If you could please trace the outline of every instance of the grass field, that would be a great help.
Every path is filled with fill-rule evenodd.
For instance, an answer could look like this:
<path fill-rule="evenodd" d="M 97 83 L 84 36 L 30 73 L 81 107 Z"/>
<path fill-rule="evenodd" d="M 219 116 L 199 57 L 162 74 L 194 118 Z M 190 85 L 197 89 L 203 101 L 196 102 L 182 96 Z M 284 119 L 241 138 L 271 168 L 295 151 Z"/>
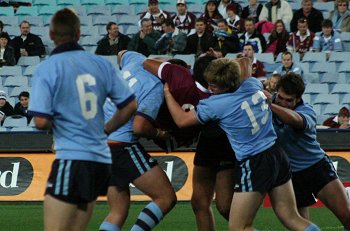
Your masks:
<path fill-rule="evenodd" d="M 43 230 L 43 225 L 42 218 L 43 214 L 42 209 L 42 203 L 9 203 L 0 203 L 0 231 L 36 231 Z M 174 230 L 183 231 L 187 231 L 196 230 L 195 221 L 189 202 L 179 202 L 176 206 L 165 218 L 155 230 L 162 231 Z M 323 230 L 343 230 L 343 228 L 334 215 L 324 208 L 312 208 L 310 211 L 312 220 Z M 259 211 L 254 224 L 255 227 L 260 230 L 270 231 L 285 230 L 279 222 L 271 209 L 262 208 Z M 89 231 L 97 231 L 99 226 L 99 225 L 106 215 L 108 211 L 106 203 L 102 202 L 98 202 L 88 228 Z M 146 204 L 145 202 L 136 202 L 132 203 L 128 219 L 123 230 L 130 230 L 130 229 L 138 214 Z M 224 230 L 228 230 L 228 223 L 218 215 L 218 214 L 214 207 L 217 225 L 216 226 L 218 231 Z"/>

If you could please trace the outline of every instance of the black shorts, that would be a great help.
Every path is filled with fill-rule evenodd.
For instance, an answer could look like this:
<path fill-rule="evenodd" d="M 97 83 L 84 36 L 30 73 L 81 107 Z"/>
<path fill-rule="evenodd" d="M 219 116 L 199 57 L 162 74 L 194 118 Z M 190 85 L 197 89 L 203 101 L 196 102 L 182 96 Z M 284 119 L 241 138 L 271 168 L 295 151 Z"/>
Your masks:
<path fill-rule="evenodd" d="M 288 158 L 283 149 L 278 145 L 276 144 L 268 149 L 252 157 L 246 159 L 242 161 L 238 161 L 235 170 L 236 181 L 235 190 L 237 192 L 260 192 L 264 194 L 268 192 L 274 188 L 287 182 L 291 179 L 291 170 Z"/>
<path fill-rule="evenodd" d="M 116 146 L 110 145 L 112 156 L 112 176 L 109 183 L 110 186 L 117 186 L 123 188 L 128 188 L 130 183 L 148 171 L 153 167 L 158 165 L 157 161 L 149 155 L 141 145 L 137 143 L 137 144 L 120 145 Z"/>
<path fill-rule="evenodd" d="M 224 133 L 220 135 L 213 137 L 209 137 L 202 135 L 199 138 L 194 159 L 194 165 L 197 166 L 208 167 L 216 171 L 216 172 L 228 169 L 233 169 L 235 166 L 235 160 L 236 162 L 235 154 L 225 134 Z"/>
<path fill-rule="evenodd" d="M 107 164 L 90 161 L 56 159 L 53 163 L 47 184 L 45 193 L 65 202 L 75 204 L 88 203 L 96 200 L 98 196 L 106 195 L 111 171 L 111 165 Z"/>
<path fill-rule="evenodd" d="M 339 178 L 334 167 L 332 161 L 329 156 L 325 155 L 325 157 L 321 160 L 315 164 L 308 168 L 298 172 L 292 173 L 292 181 L 295 193 L 298 208 L 299 207 L 306 207 L 316 203 L 316 198 L 320 190 L 326 185 L 330 182 Z"/>

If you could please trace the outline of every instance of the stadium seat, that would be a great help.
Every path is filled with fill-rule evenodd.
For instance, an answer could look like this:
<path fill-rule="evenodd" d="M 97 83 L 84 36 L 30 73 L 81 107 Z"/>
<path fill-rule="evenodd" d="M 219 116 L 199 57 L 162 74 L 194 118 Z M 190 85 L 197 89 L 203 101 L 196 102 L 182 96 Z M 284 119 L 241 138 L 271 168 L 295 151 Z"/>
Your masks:
<path fill-rule="evenodd" d="M 95 36 L 84 36 L 86 37 L 81 37 L 79 43 L 80 45 L 85 46 L 94 46 L 96 45 L 98 40 L 99 40 L 99 38 Z"/>
<path fill-rule="evenodd" d="M 42 6 L 39 10 L 39 11 L 38 15 L 44 17 L 52 16 L 54 14 L 60 9 L 63 8 L 55 5 L 44 5 L 46 6 Z"/>
<path fill-rule="evenodd" d="M 14 37 L 19 35 L 20 34 L 20 30 L 18 25 L 16 26 L 10 26 L 6 27 L 4 31 L 6 31 L 9 35 L 12 40 Z"/>
<path fill-rule="evenodd" d="M 80 20 L 81 27 L 82 26 L 90 26 L 94 25 L 92 23 L 92 16 L 79 16 Z"/>
<path fill-rule="evenodd" d="M 274 60 L 274 58 L 273 53 L 255 53 L 254 55 L 256 59 L 264 63 L 275 63 Z"/>
<path fill-rule="evenodd" d="M 38 130 L 32 127 L 24 126 L 20 126 L 22 127 L 14 127 L 9 130 L 12 132 L 29 132 L 36 131 Z"/>
<path fill-rule="evenodd" d="M 264 63 L 264 69 L 266 73 L 267 76 L 271 75 L 281 64 L 279 63 Z"/>
<path fill-rule="evenodd" d="M 238 56 L 236 55 L 240 53 L 227 53 L 225 56 L 226 58 L 230 58 L 235 59 L 235 58 Z"/>
<path fill-rule="evenodd" d="M 188 11 L 191 12 L 197 16 L 195 17 L 200 17 L 204 12 L 205 5 L 204 7 L 204 5 L 199 3 L 200 4 L 194 4 L 188 5 Z"/>
<path fill-rule="evenodd" d="M 339 96 L 336 94 L 331 95 L 329 94 L 320 94 L 316 95 L 314 100 L 312 100 L 312 104 L 339 104 Z"/>
<path fill-rule="evenodd" d="M 80 5 L 80 0 L 57 0 L 57 5 L 60 6 L 64 7 L 71 6 L 75 6 Z"/>
<path fill-rule="evenodd" d="M 93 19 L 93 24 L 94 26 L 98 25 L 102 25 L 104 26 L 108 24 L 110 22 L 116 22 L 116 17 L 114 16 L 107 16 L 99 15 L 94 18 Z"/>
<path fill-rule="evenodd" d="M 46 6 L 55 6 L 56 4 L 56 0 L 33 0 L 33 6 L 37 6 L 41 8 L 41 7 Z"/>
<path fill-rule="evenodd" d="M 24 76 L 28 76 L 28 77 L 32 76 L 37 66 L 38 65 L 34 65 L 30 66 L 27 66 L 24 70 L 23 74 Z"/>
<path fill-rule="evenodd" d="M 0 132 L 8 132 L 8 129 L 5 127 L 0 126 Z"/>
<path fill-rule="evenodd" d="M 330 117 L 329 115 L 317 115 L 317 121 L 316 121 L 318 125 L 322 125 L 324 121 Z"/>
<path fill-rule="evenodd" d="M 330 57 L 328 61 L 331 62 L 345 62 L 349 61 L 350 53 L 350 52 L 332 52 L 330 55 Z"/>
<path fill-rule="evenodd" d="M 38 16 L 38 7 L 36 6 L 20 6 L 17 10 L 15 14 L 17 16 Z"/>
<path fill-rule="evenodd" d="M 118 5 L 127 5 L 125 6 L 129 5 L 129 0 L 105 0 L 105 5 L 117 6 Z"/>
<path fill-rule="evenodd" d="M 35 34 L 42 38 L 45 37 L 49 37 L 49 27 L 31 27 L 31 33 Z"/>
<path fill-rule="evenodd" d="M 9 91 L 7 87 L 0 86 L 0 91 L 4 91 L 6 94 L 7 96 L 9 92 Z"/>
<path fill-rule="evenodd" d="M 336 67 L 335 63 L 319 62 L 316 63 L 315 62 L 311 68 L 311 72 L 323 73 L 336 72 Z"/>
<path fill-rule="evenodd" d="M 111 14 L 111 10 L 110 6 L 98 5 L 94 5 L 93 7 L 89 7 L 86 12 L 88 16 L 90 15 L 94 17 L 94 16 L 101 15 L 110 16 Z"/>
<path fill-rule="evenodd" d="M 11 6 L 7 6 L 9 7 L 0 7 L 0 14 L 1 18 L 3 16 L 14 16 L 14 8 Z"/>
<path fill-rule="evenodd" d="M 329 89 L 328 84 L 320 84 L 314 83 L 310 83 L 308 84 L 307 84 L 305 88 L 305 92 L 303 93 L 308 94 L 319 94 L 324 93 L 322 94 L 327 94 L 329 93 Z"/>
<path fill-rule="evenodd" d="M 350 52 L 350 32 L 342 32 L 340 35 L 341 41 L 342 39 L 343 50 L 349 52 Z"/>
<path fill-rule="evenodd" d="M 100 55 L 101 57 L 106 59 L 107 60 L 112 63 L 112 64 L 115 68 L 119 69 L 119 67 L 116 56 L 114 55 L 108 56 L 104 56 Z"/>
<path fill-rule="evenodd" d="M 177 12 L 176 6 L 174 5 L 167 5 L 162 8 L 162 9 L 167 12 L 171 14 L 171 15 L 175 15 Z"/>
<path fill-rule="evenodd" d="M 1 16 L 1 20 L 3 23 L 5 27 L 14 26 L 14 27 L 18 27 L 19 23 L 18 22 L 18 16 Z M 7 32 L 7 27 L 6 29 Z"/>
<path fill-rule="evenodd" d="M 334 2 L 317 2 L 317 1 L 313 3 L 313 7 L 316 9 L 320 10 L 322 12 L 328 12 L 333 9 L 334 9 Z"/>
<path fill-rule="evenodd" d="M 326 62 L 326 54 L 323 52 L 306 52 L 303 57 L 302 62 L 312 62 L 310 63 L 318 62 L 322 63 Z"/>
<path fill-rule="evenodd" d="M 18 61 L 17 65 L 21 66 L 25 66 L 36 65 L 40 63 L 40 57 L 38 56 L 21 56 Z"/>
<path fill-rule="evenodd" d="M 75 5 L 68 7 L 72 9 L 80 16 L 85 16 L 87 15 L 86 10 L 87 9 L 83 6 L 79 5 Z"/>
<path fill-rule="evenodd" d="M 135 15 L 135 10 L 132 4 L 131 6 L 128 5 L 118 5 L 112 10 L 111 14 L 112 16 L 116 16 L 117 18 L 117 23 L 119 18 L 119 17 L 123 15 Z M 137 17 L 136 15 L 135 17 Z"/>
<path fill-rule="evenodd" d="M 309 94 L 303 94 L 302 98 L 305 103 L 311 104 L 311 95 Z"/>
<path fill-rule="evenodd" d="M 14 87 L 10 93 L 9 96 L 12 97 L 18 97 L 21 92 L 24 91 L 28 91 L 30 94 L 31 90 L 31 87 Z"/>
<path fill-rule="evenodd" d="M 308 62 L 304 62 L 303 64 L 303 62 L 299 62 L 299 64 L 302 68 L 305 74 L 306 73 L 310 73 L 310 64 Z"/>
<path fill-rule="evenodd" d="M 188 64 L 186 65 L 189 65 L 190 68 L 193 69 L 195 61 L 195 55 L 193 54 L 177 54 L 173 56 L 175 57 L 174 58 L 183 60 L 184 61 Z"/>
<path fill-rule="evenodd" d="M 345 94 L 350 93 L 350 84 L 343 84 L 337 83 L 339 84 L 335 84 L 330 92 L 332 94 Z"/>
<path fill-rule="evenodd" d="M 341 107 L 339 104 L 327 104 L 321 113 L 324 115 L 334 116 L 338 114 L 338 112 Z"/>
<path fill-rule="evenodd" d="M 19 116 L 17 115 L 15 116 L 10 116 L 6 117 L 6 118 L 3 124 L 3 127 L 9 128 L 18 127 L 26 127 L 27 125 L 27 118 L 23 116 Z"/>
<path fill-rule="evenodd" d="M 304 73 L 303 76 L 307 83 L 320 83 L 320 78 L 318 74 L 319 73 Z"/>
<path fill-rule="evenodd" d="M 80 31 L 81 29 L 81 36 L 91 36 L 98 35 L 99 33 L 98 27 L 96 26 L 81 26 Z"/>
<path fill-rule="evenodd" d="M 346 104 L 350 105 L 350 93 L 346 94 L 344 94 L 340 95 L 340 100 L 341 104 Z"/>
<path fill-rule="evenodd" d="M 43 19 L 41 16 L 23 16 L 25 17 L 21 17 L 21 21 L 25 20 L 29 22 L 31 27 L 32 30 L 32 27 L 40 27 L 44 26 Z"/>
<path fill-rule="evenodd" d="M 88 6 L 89 8 L 89 6 L 102 5 L 100 6 L 105 5 L 105 1 L 103 0 L 80 0 L 80 4 L 84 6 Z"/>
<path fill-rule="evenodd" d="M 20 66 L 2 66 L 4 67 L 0 68 L 0 76 L 17 76 L 22 75 L 22 70 Z"/>
<path fill-rule="evenodd" d="M 132 26 L 130 25 L 138 26 L 138 24 L 139 18 L 132 15 L 123 15 L 119 17 L 118 18 L 118 25 L 119 25 Z"/>
<path fill-rule="evenodd" d="M 120 32 L 130 37 L 132 37 L 132 36 L 140 31 L 140 27 L 135 25 L 132 25 L 128 26 L 126 30 L 122 32 Z"/>
<path fill-rule="evenodd" d="M 141 13 L 146 11 L 147 9 L 147 1 L 141 0 L 129 0 L 129 5 L 133 5 L 135 9 L 135 13 L 137 14 L 141 14 Z"/>
<path fill-rule="evenodd" d="M 328 72 L 330 73 L 324 73 L 322 77 L 321 79 L 320 77 L 320 83 L 336 84 L 337 83 L 345 83 L 343 79 L 339 77 L 338 73 Z"/>
<path fill-rule="evenodd" d="M 3 86 L 8 87 L 27 87 L 28 85 L 28 81 L 27 77 L 21 76 L 10 76 L 12 77 L 7 77 L 3 85 Z"/>
<path fill-rule="evenodd" d="M 340 64 L 338 71 L 338 72 L 342 73 L 340 72 L 350 72 L 350 62 L 344 62 Z"/>

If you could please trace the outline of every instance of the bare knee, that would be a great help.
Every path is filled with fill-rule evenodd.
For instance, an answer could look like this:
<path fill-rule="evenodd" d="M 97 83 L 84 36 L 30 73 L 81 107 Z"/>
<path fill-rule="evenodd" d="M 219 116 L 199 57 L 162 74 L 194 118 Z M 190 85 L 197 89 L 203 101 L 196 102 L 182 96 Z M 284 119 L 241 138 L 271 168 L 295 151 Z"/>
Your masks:
<path fill-rule="evenodd" d="M 227 220 L 229 220 L 230 210 L 230 208 L 231 204 L 218 203 L 218 201 L 216 201 L 216 206 L 219 213 Z"/>
<path fill-rule="evenodd" d="M 191 201 L 191 205 L 194 212 L 195 213 L 199 212 L 200 211 L 209 211 L 210 209 L 211 204 L 211 200 L 207 200 L 206 198 L 200 197 L 199 197 L 192 195 Z"/>
<path fill-rule="evenodd" d="M 176 205 L 177 201 L 177 197 L 174 191 L 170 192 L 166 194 L 162 195 L 158 198 L 152 198 L 155 203 L 159 206 L 163 213 L 164 214 L 166 214 Z"/>

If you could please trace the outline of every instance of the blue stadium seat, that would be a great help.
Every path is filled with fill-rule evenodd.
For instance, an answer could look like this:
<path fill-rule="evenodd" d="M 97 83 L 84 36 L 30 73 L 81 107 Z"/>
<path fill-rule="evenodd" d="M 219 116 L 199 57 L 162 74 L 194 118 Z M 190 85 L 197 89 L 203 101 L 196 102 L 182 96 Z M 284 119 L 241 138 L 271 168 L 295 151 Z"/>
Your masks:
<path fill-rule="evenodd" d="M 101 15 L 110 16 L 111 14 L 111 10 L 110 6 L 97 5 L 93 5 L 95 6 L 88 8 L 86 13 L 87 13 L 88 17 L 90 15 L 94 17 L 94 16 Z"/>
<path fill-rule="evenodd" d="M 256 59 L 264 63 L 275 63 L 274 60 L 274 58 L 273 53 L 255 53 L 254 55 Z"/>
<path fill-rule="evenodd" d="M 0 76 L 17 76 L 22 75 L 22 68 L 19 66 L 3 66 L 0 70 Z"/>
<path fill-rule="evenodd" d="M 80 20 L 81 26 L 90 26 L 94 25 L 92 23 L 92 16 L 79 16 Z"/>
<path fill-rule="evenodd" d="M 328 84 L 320 84 L 314 83 L 310 83 L 306 85 L 305 90 L 305 94 L 319 94 L 324 93 L 322 94 L 327 94 L 329 93 L 329 89 Z"/>
<path fill-rule="evenodd" d="M 147 1 L 139 0 L 129 0 L 129 5 L 133 5 L 135 9 L 135 13 L 137 14 L 141 14 L 141 13 L 146 11 L 147 9 Z"/>
<path fill-rule="evenodd" d="M 0 132 L 8 132 L 9 130 L 7 128 L 0 126 Z"/>
<path fill-rule="evenodd" d="M 10 76 L 12 77 L 7 77 L 3 85 L 3 86 L 8 87 L 28 87 L 28 81 L 27 77 L 21 76 Z"/>
<path fill-rule="evenodd" d="M 339 84 L 335 84 L 330 92 L 332 94 L 345 94 L 350 93 L 350 84 L 343 84 L 337 83 Z"/>
<path fill-rule="evenodd" d="M 9 7 L 0 7 L 0 14 L 1 18 L 3 16 L 14 16 L 14 8 L 11 6 L 7 6 Z"/>
<path fill-rule="evenodd" d="M 23 116 L 19 116 L 17 115 L 15 116 L 10 116 L 6 117 L 6 118 L 3 124 L 3 127 L 9 128 L 18 127 L 26 127 L 27 125 L 27 118 Z"/>
<path fill-rule="evenodd" d="M 37 66 L 38 65 L 34 65 L 30 66 L 27 66 L 24 70 L 23 74 L 24 76 L 28 76 L 28 77 L 32 76 Z"/>
<path fill-rule="evenodd" d="M 15 14 L 17 16 L 38 16 L 38 7 L 36 6 L 20 6 L 17 10 Z"/>
<path fill-rule="evenodd" d="M 81 26 L 80 31 L 81 29 L 81 36 L 91 36 L 98 35 L 99 33 L 98 27 L 96 26 Z"/>
<path fill-rule="evenodd" d="M 195 61 L 195 54 L 178 54 L 174 55 L 174 58 L 183 60 L 184 61 L 185 61 L 190 68 L 193 69 Z"/>
<path fill-rule="evenodd" d="M 39 11 L 38 15 L 44 17 L 52 16 L 54 14 L 60 9 L 63 8 L 55 5 L 44 5 L 46 6 L 42 6 L 39 10 Z"/>
<path fill-rule="evenodd" d="M 116 6 L 115 6 L 111 13 L 112 16 L 116 16 L 117 18 L 117 23 L 118 21 L 119 17 L 123 15 L 135 15 L 135 10 L 133 5 L 129 6 L 131 5 L 118 5 Z M 136 15 L 135 17 L 137 17 Z"/>
<path fill-rule="evenodd" d="M 324 73 L 332 73 L 336 72 L 336 67 L 335 63 L 319 62 L 316 63 L 315 62 L 311 68 L 311 72 Z"/>
<path fill-rule="evenodd" d="M 318 74 L 316 73 L 304 73 L 303 75 L 306 80 L 307 83 L 320 83 L 320 78 Z"/>
<path fill-rule="evenodd" d="M 339 104 L 339 96 L 336 94 L 331 95 L 329 94 L 320 94 L 316 95 L 314 100 L 312 100 L 312 104 Z"/>
<path fill-rule="evenodd" d="M 103 0 L 80 0 L 80 4 L 84 6 L 89 6 L 87 7 L 91 6 L 100 5 L 104 5 L 105 3 L 105 1 Z"/>
<path fill-rule="evenodd" d="M 68 7 L 72 9 L 79 15 L 77 16 L 85 16 L 87 15 L 86 10 L 87 9 L 83 6 L 79 5 L 75 5 Z"/>
<path fill-rule="evenodd" d="M 48 6 L 55 6 L 56 4 L 56 0 L 33 0 L 33 6 L 39 6 L 37 7 Z"/>
<path fill-rule="evenodd" d="M 173 3 L 176 3 L 172 0 L 158 0 L 159 6 L 161 9 L 162 9 L 167 6 L 172 5 L 176 5 Z"/>
<path fill-rule="evenodd" d="M 328 12 L 332 10 L 333 8 L 334 10 L 334 2 L 314 2 L 313 5 L 314 8 L 320 10 L 322 12 Z"/>
<path fill-rule="evenodd" d="M 268 76 L 272 74 L 281 64 L 279 63 L 264 63 L 264 68 L 267 75 Z"/>
<path fill-rule="evenodd" d="M 330 117 L 329 115 L 317 115 L 317 123 L 318 125 L 322 125 L 324 121 Z"/>
<path fill-rule="evenodd" d="M 102 25 L 104 26 L 108 24 L 110 22 L 116 22 L 116 17 L 114 16 L 107 16 L 99 15 L 97 16 L 95 17 L 97 18 L 93 18 L 93 24 L 94 26 L 98 25 Z"/>
<path fill-rule="evenodd" d="M 309 94 L 303 94 L 302 98 L 305 103 L 311 104 L 312 100 L 311 102 L 311 95 Z"/>
<path fill-rule="evenodd" d="M 86 37 L 81 37 L 79 43 L 80 45 L 85 46 L 94 46 L 96 45 L 98 40 L 99 40 L 99 37 L 93 36 L 84 36 Z"/>
<path fill-rule="evenodd" d="M 306 52 L 303 57 L 302 62 L 310 62 L 312 63 L 319 62 L 321 63 L 326 62 L 326 53 L 322 52 Z"/>
<path fill-rule="evenodd" d="M 117 20 L 118 25 L 119 25 L 132 26 L 130 25 L 138 26 L 138 24 L 139 18 L 132 15 L 123 15 L 119 17 L 118 18 L 118 22 Z"/>
<path fill-rule="evenodd" d="M 18 25 L 16 26 L 9 26 L 4 29 L 4 31 L 6 31 L 9 35 L 12 40 L 14 37 L 19 35 L 20 33 L 20 29 Z"/>
<path fill-rule="evenodd" d="M 7 96 L 8 94 L 9 96 L 9 89 L 6 87 L 0 86 L 0 90 L 5 92 Z"/>
<path fill-rule="evenodd" d="M 310 64 L 308 62 L 304 62 L 303 64 L 303 62 L 299 62 L 299 64 L 302 68 L 305 74 L 306 73 L 310 73 Z"/>
<path fill-rule="evenodd" d="M 17 27 L 19 25 L 18 20 L 18 16 L 1 16 L 1 20 L 3 23 L 5 27 L 12 26 Z M 7 29 L 6 30 L 7 32 Z"/>
<path fill-rule="evenodd" d="M 167 5 L 162 8 L 162 9 L 167 12 L 171 14 L 171 15 L 175 15 L 177 12 L 176 6 L 174 5 Z"/>
<path fill-rule="evenodd" d="M 24 16 L 20 18 L 22 19 L 20 20 L 25 20 L 29 22 L 31 27 L 31 28 L 35 26 L 39 26 L 40 27 L 44 26 L 43 19 L 41 16 Z"/>
<path fill-rule="evenodd" d="M 350 50 L 350 32 L 342 32 L 340 35 L 341 41 L 342 39 L 343 50 L 349 52 Z"/>
<path fill-rule="evenodd" d="M 40 57 L 38 56 L 21 56 L 18 61 L 17 65 L 22 66 L 31 66 L 36 65 L 40 63 Z"/>
<path fill-rule="evenodd" d="M 350 52 L 332 52 L 330 55 L 330 57 L 328 61 L 331 62 L 345 62 L 349 61 L 350 53 Z"/>
<path fill-rule="evenodd" d="M 10 91 L 9 96 L 12 97 L 18 97 L 21 92 L 24 91 L 28 91 L 30 94 L 31 90 L 31 87 L 26 87 L 18 86 L 20 87 L 15 87 L 11 90 L 13 91 Z"/>
<path fill-rule="evenodd" d="M 105 0 L 105 5 L 117 6 L 118 5 L 129 5 L 129 0 Z"/>
<path fill-rule="evenodd" d="M 49 35 L 49 27 L 31 27 L 31 33 L 38 35 L 42 40 L 44 37 L 48 37 Z"/>
<path fill-rule="evenodd" d="M 323 110 L 320 112 L 324 115 L 334 116 L 338 114 L 338 112 L 341 107 L 339 104 L 327 104 Z"/>
<path fill-rule="evenodd" d="M 132 37 L 132 36 L 140 31 L 140 27 L 135 25 L 129 25 L 125 31 L 121 32 L 122 33 L 130 37 Z"/>
<path fill-rule="evenodd" d="M 320 77 L 320 83 L 336 84 L 337 83 L 345 83 L 344 79 L 339 76 L 338 73 L 332 73 L 328 72 L 330 73 L 324 73 L 322 77 L 321 79 Z"/>
<path fill-rule="evenodd" d="M 57 0 L 57 5 L 65 7 L 72 6 L 80 5 L 80 0 Z"/>
<path fill-rule="evenodd" d="M 188 5 L 188 11 L 193 13 L 194 14 L 198 17 L 200 17 L 204 12 L 205 5 L 204 7 L 204 5 L 199 3 L 200 4 L 194 4 Z"/>
<path fill-rule="evenodd" d="M 225 56 L 225 58 L 230 58 L 235 59 L 239 53 L 227 53 Z"/>
<path fill-rule="evenodd" d="M 346 104 L 350 105 L 350 93 L 346 94 L 344 94 L 340 95 L 340 100 L 341 104 Z"/>

